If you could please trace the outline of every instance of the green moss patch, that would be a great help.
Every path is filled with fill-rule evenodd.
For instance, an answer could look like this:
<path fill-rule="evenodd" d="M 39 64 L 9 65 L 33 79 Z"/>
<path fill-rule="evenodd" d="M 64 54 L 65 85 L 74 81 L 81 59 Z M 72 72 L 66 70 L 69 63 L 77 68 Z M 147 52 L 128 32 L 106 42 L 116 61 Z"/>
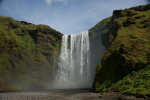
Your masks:
<path fill-rule="evenodd" d="M 113 86 L 111 85 L 121 80 L 127 82 L 116 90 L 120 92 L 132 94 L 143 95 L 146 93 L 148 93 L 150 89 L 147 85 L 150 83 L 145 80 L 147 79 L 145 79 L 140 78 L 145 74 L 139 74 L 138 70 L 142 70 L 145 71 L 144 67 L 145 68 L 149 65 L 150 61 L 149 57 L 150 51 L 150 5 L 148 4 L 149 5 L 145 5 L 123 10 L 117 10 L 113 12 L 113 16 L 108 18 L 107 20 L 105 19 L 99 23 L 97 23 L 101 25 L 97 25 L 93 28 L 104 29 L 101 31 L 102 35 L 102 39 L 103 43 L 106 47 L 108 49 L 106 53 L 104 55 L 102 60 L 101 61 L 101 66 L 100 70 L 96 71 L 95 81 L 94 82 L 93 86 L 95 90 L 100 92 L 107 91 L 109 90 L 107 89 Z M 135 74 L 138 78 L 134 79 L 136 80 L 131 80 L 131 79 L 124 76 L 130 75 L 132 71 L 134 71 L 140 75 Z M 130 88 L 130 84 L 135 85 L 136 85 L 136 81 L 139 81 L 140 86 L 140 87 L 134 88 L 131 86 Z M 147 88 L 143 88 L 141 87 L 147 86 Z M 145 72 L 143 73 L 149 73 L 149 71 Z M 142 84 L 145 82 L 147 84 Z M 141 84 L 140 81 L 143 82 Z M 150 94 L 145 94 L 148 95 Z"/>
<path fill-rule="evenodd" d="M 61 39 L 62 34 L 48 26 L 44 25 L 36 25 L 23 21 L 17 21 L 9 17 L 6 17 L 0 16 L 0 80 L 1 78 L 0 85 L 0 91 L 6 90 L 25 89 L 34 89 L 38 87 L 43 88 L 52 80 L 52 73 L 53 69 L 56 64 L 56 62 L 59 51 Z M 5 84 L 7 85 L 2 85 Z"/>

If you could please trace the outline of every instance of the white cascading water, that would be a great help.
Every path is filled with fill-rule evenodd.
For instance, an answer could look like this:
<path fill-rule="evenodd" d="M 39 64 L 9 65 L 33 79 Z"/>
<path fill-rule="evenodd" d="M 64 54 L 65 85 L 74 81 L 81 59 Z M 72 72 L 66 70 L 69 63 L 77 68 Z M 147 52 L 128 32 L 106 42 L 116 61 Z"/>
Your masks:
<path fill-rule="evenodd" d="M 62 41 L 60 53 L 58 60 L 58 68 L 56 72 L 56 77 L 55 81 L 56 81 L 54 86 L 56 87 L 54 88 L 84 88 L 91 87 L 92 81 L 91 73 L 90 68 L 90 48 L 88 32 L 83 32 L 80 34 L 65 35 L 62 37 Z"/>
<path fill-rule="evenodd" d="M 101 38 L 101 34 L 98 34 L 94 40 L 91 37 L 91 41 L 89 37 L 89 33 L 88 31 L 86 32 L 82 32 L 79 34 L 63 35 L 61 43 L 61 47 L 60 52 L 58 59 L 58 66 L 54 74 L 55 78 L 53 88 L 56 89 L 75 88 L 91 88 L 94 79 L 96 66 L 100 63 L 100 60 L 104 53 L 105 49 L 106 48 L 102 45 Z"/>

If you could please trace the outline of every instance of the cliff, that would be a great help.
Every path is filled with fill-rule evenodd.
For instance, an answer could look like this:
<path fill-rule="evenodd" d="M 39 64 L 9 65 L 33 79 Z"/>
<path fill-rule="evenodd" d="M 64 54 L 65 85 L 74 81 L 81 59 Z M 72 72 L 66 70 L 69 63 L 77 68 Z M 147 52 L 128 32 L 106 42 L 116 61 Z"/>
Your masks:
<path fill-rule="evenodd" d="M 56 63 L 57 58 L 59 51 L 61 39 L 62 34 L 59 32 L 45 25 L 35 25 L 27 22 L 21 21 L 17 21 L 9 17 L 4 17 L 0 16 L 0 91 L 7 91 L 35 89 L 42 89 L 49 88 L 49 85 L 52 80 L 52 71 Z"/>
<path fill-rule="evenodd" d="M 103 20 L 90 30 L 97 32 L 94 34 L 102 34 L 102 41 L 105 46 L 107 50 L 103 57 L 101 61 L 101 64 L 97 65 L 95 80 L 93 86 L 96 91 L 103 92 L 113 91 L 122 93 L 135 95 L 140 96 L 149 97 L 150 93 L 150 71 L 149 67 L 150 63 L 150 6 L 149 4 L 147 5 L 139 6 L 123 10 L 116 10 L 114 11 L 112 16 Z"/>

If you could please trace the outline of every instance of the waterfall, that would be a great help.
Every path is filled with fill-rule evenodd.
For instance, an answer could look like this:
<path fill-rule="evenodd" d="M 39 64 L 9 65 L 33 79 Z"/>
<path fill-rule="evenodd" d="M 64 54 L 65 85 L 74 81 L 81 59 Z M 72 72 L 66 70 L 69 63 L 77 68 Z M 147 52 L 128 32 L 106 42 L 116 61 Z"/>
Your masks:
<path fill-rule="evenodd" d="M 93 85 L 92 84 L 94 77 L 93 77 L 95 73 L 95 69 L 96 65 L 97 64 L 91 64 L 89 63 L 93 61 L 90 56 L 91 51 L 89 50 L 91 49 L 90 46 L 89 32 L 82 32 L 79 34 L 63 35 L 61 45 L 60 53 L 58 59 L 58 66 L 55 72 L 54 88 L 60 89 L 67 88 L 89 88 Z M 91 66 L 94 65 L 95 65 L 95 66 Z M 99 60 L 100 62 L 100 59 Z M 94 68 L 91 68 L 92 67 Z"/>

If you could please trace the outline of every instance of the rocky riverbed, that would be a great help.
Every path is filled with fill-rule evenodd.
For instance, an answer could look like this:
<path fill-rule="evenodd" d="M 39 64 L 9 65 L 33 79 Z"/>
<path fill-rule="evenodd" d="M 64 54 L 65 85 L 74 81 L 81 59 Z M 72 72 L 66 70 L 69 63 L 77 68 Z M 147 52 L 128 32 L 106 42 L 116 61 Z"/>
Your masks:
<path fill-rule="evenodd" d="M 64 90 L 57 90 L 41 91 L 36 91 L 28 92 L 30 91 L 22 92 L 12 92 L 4 93 L 0 93 L 0 100 L 145 100 L 141 98 L 136 98 L 133 96 L 125 96 L 114 93 L 106 94 L 108 95 L 103 96 L 99 93 L 95 93 L 88 89 L 68 89 Z"/>

